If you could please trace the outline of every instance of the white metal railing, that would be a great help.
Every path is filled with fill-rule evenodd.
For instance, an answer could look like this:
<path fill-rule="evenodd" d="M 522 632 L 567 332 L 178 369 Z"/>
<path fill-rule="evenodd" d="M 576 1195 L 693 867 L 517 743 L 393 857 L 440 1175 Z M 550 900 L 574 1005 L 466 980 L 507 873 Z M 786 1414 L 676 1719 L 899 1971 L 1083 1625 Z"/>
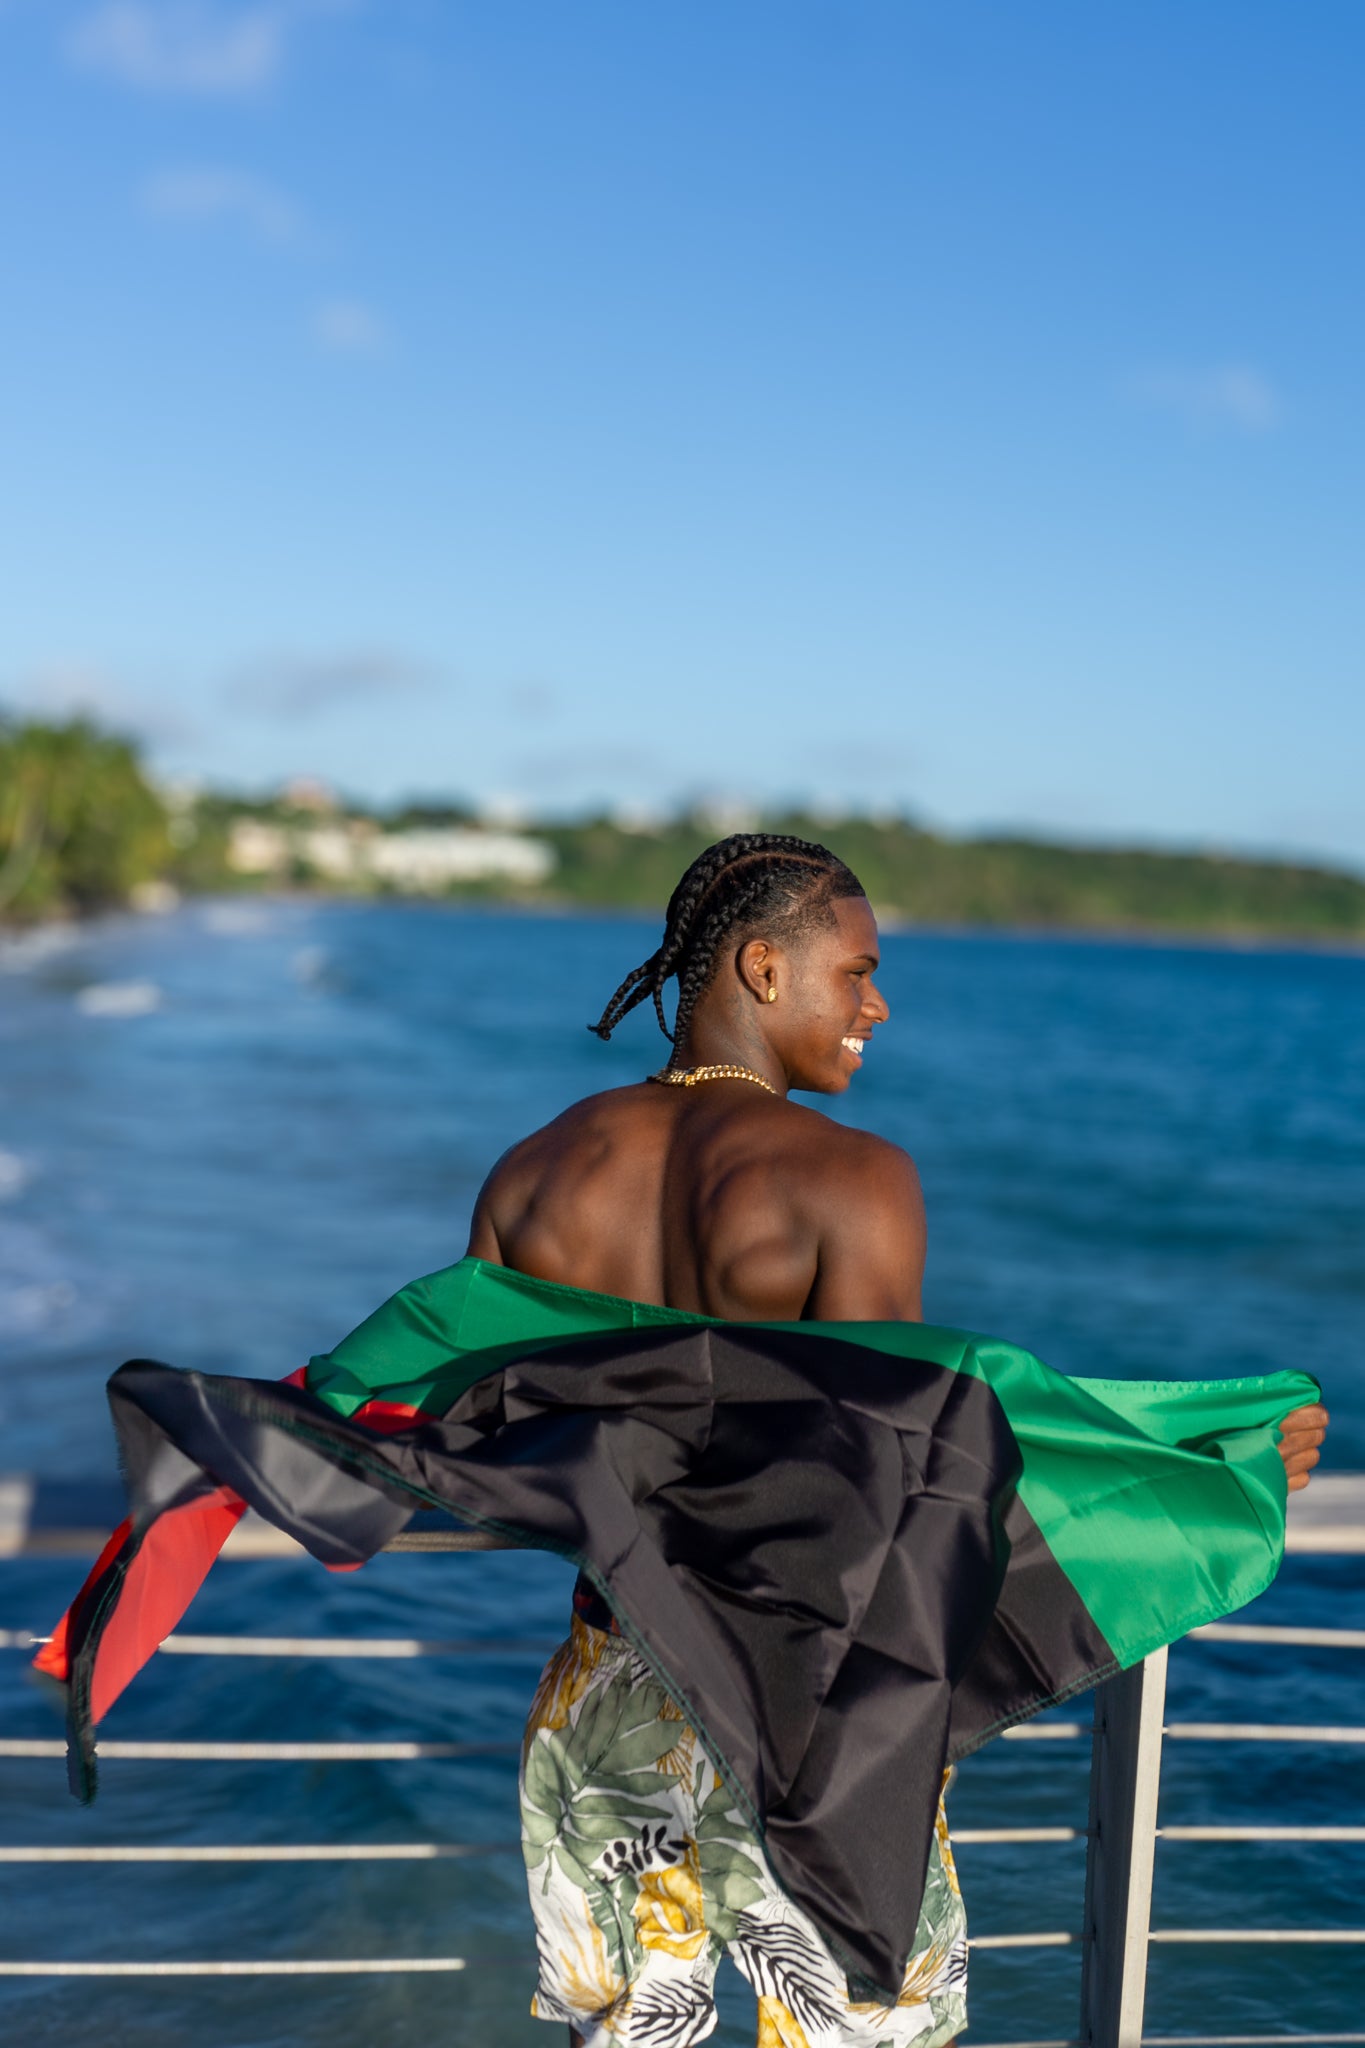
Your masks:
<path fill-rule="evenodd" d="M 1361 1843 L 1365 1825 L 1158 1826 L 1157 1808 L 1164 1741 L 1365 1744 L 1365 1725 L 1165 1722 L 1166 1651 L 1096 1688 L 1094 1722 L 1041 1720 L 1004 1731 L 1013 1742 L 1091 1742 L 1090 1807 L 1087 1827 L 956 1829 L 953 1840 L 962 1846 L 1087 1843 L 1085 1901 L 1081 1928 L 973 1936 L 977 1951 L 1079 1947 L 1082 1974 L 1080 2032 L 1072 2041 L 987 2044 L 987 2048 L 1272 2048 L 1281 2041 L 1302 2048 L 1365 2048 L 1365 2032 L 1145 2037 L 1141 2028 L 1151 1945 L 1270 1945 L 1365 1946 L 1365 1928 L 1152 1928 L 1150 1921 L 1155 1842 Z M 0 1846 L 0 1865 L 152 1865 L 458 1860 L 519 1852 L 520 1842 Z M 423 1742 L 221 1742 L 112 1740 L 100 1743 L 100 1760 L 213 1763 L 386 1762 L 516 1755 L 517 1743 Z M 0 1978 L 115 1978 L 367 1975 L 464 1971 L 479 1958 L 390 1957 L 353 1959 L 111 1962 L 0 1960 Z M 196 1635 L 189 1632 L 168 1638 L 161 1655 L 383 1659 L 552 1652 L 554 1639 L 454 1639 Z M 32 1481 L 0 1479 L 0 1557 L 88 1554 L 103 1541 L 107 1495 L 80 1518 L 41 1513 L 42 1491 Z M 1289 1550 L 1330 1554 L 1365 1552 L 1365 1479 L 1333 1476 L 1292 1502 Z M 1196 1630 L 1190 1640 L 1347 1650 L 1365 1648 L 1365 1630 L 1222 1623 Z M 395 1548 L 429 1551 L 505 1547 L 425 1516 L 427 1526 L 402 1538 Z M 228 1556 L 299 1554 L 298 1547 L 249 1516 Z M 66 1746 L 58 1740 L 0 1738 L 0 1759 L 60 1759 Z M 0 1631 L 0 1649 L 29 1652 L 39 1640 L 20 1630 Z"/>

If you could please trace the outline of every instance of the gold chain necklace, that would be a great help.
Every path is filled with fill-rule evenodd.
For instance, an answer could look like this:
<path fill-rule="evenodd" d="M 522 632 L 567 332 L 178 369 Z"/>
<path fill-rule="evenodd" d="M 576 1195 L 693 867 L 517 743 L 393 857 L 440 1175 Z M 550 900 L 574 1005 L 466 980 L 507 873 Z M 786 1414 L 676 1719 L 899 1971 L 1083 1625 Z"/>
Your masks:
<path fill-rule="evenodd" d="M 665 1085 L 691 1087 L 702 1081 L 725 1078 L 742 1079 L 753 1083 L 775 1096 L 779 1093 L 763 1075 L 742 1065 L 731 1063 L 718 1063 L 683 1069 L 667 1068 L 646 1078 Z"/>

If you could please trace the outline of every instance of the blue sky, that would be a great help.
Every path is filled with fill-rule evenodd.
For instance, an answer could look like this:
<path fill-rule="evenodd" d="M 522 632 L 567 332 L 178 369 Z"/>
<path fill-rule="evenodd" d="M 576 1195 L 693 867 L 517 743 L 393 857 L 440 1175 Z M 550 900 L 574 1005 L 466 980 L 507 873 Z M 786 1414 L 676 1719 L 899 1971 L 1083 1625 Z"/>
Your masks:
<path fill-rule="evenodd" d="M 254 786 L 310 771 L 373 799 L 440 790 L 564 809 L 597 800 L 647 806 L 701 796 L 903 807 L 940 826 L 1307 852 L 1365 867 L 1362 506 L 1365 400 L 1365 12 L 1352 0 L 1227 4 L 873 0 L 636 0 L 1 0 L 0 700 L 52 710 L 88 703 L 144 733 L 161 770 Z"/>

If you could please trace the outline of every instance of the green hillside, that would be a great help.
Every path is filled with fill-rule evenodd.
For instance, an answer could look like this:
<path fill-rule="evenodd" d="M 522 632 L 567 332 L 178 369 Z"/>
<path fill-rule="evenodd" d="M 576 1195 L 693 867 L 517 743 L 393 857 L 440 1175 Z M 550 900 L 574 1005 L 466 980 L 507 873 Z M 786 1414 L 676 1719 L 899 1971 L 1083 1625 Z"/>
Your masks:
<path fill-rule="evenodd" d="M 489 845 L 468 806 L 438 802 L 382 814 L 341 805 L 309 784 L 277 797 L 248 799 L 220 791 L 172 799 L 153 786 L 132 743 L 79 719 L 56 725 L 0 717 L 0 924 L 88 913 L 134 901 L 166 901 L 168 884 L 185 893 L 278 888 L 378 895 L 409 886 L 373 858 L 405 845 L 402 834 L 456 832 Z M 825 841 L 855 869 L 882 916 L 925 925 L 1294 939 L 1325 943 L 1365 943 L 1365 878 L 1322 867 L 1203 854 L 1075 847 L 1019 838 L 951 839 L 900 820 L 845 819 L 837 823 L 793 813 L 763 818 L 763 826 Z M 722 829 L 714 819 L 688 814 L 643 830 L 610 818 L 526 824 L 512 835 L 513 852 L 537 846 L 543 874 L 515 882 L 489 876 L 421 893 L 581 908 L 662 909 L 681 871 Z M 273 866 L 248 871 L 232 851 L 249 834 L 274 849 Z M 330 867 L 317 848 L 330 842 Z"/>
<path fill-rule="evenodd" d="M 880 912 L 913 923 L 973 927 L 1030 927 L 1252 936 L 1282 934 L 1325 940 L 1365 939 L 1365 880 L 1324 868 L 1199 854 L 1073 847 L 1025 839 L 950 839 L 901 823 L 850 819 L 834 824 L 794 814 L 764 819 L 765 826 L 824 841 L 854 868 Z M 652 908 L 662 906 L 683 867 L 715 834 L 712 827 L 681 821 L 652 833 L 626 832 L 606 821 L 541 829 L 560 855 L 552 892 L 568 902 Z"/>

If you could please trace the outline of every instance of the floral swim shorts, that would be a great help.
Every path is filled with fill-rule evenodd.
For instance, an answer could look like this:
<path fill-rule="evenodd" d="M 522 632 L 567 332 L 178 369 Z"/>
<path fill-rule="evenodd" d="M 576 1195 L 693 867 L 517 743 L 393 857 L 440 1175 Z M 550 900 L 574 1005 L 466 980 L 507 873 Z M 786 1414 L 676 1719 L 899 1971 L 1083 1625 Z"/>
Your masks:
<path fill-rule="evenodd" d="M 808 1917 L 775 1885 L 756 1841 L 689 1725 L 648 1666 L 621 1636 L 587 1624 L 575 1612 L 571 1636 L 545 1667 L 528 1719 L 520 1775 L 522 1835 L 541 1964 L 533 2015 L 573 2026 L 592 2048 L 689 2048 L 717 2025 L 712 1985 L 721 1956 L 728 1952 L 758 1996 L 758 2048 L 943 2048 L 966 2023 L 967 1927 L 941 1805 L 915 1945 L 895 2004 L 850 2002 L 845 1979 Z"/>

